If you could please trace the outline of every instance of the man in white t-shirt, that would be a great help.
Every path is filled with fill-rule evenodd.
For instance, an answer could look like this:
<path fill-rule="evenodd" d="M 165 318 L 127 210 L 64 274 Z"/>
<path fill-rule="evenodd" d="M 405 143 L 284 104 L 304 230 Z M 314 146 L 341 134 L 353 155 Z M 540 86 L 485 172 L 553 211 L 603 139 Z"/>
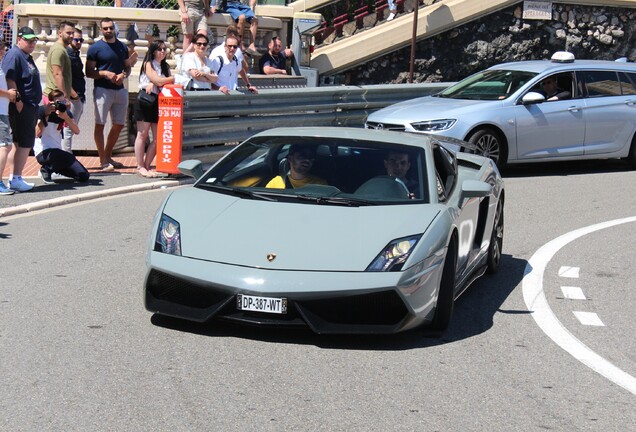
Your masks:
<path fill-rule="evenodd" d="M 243 69 L 243 73 L 240 73 L 244 81 L 247 82 L 247 78 L 246 73 L 247 73 L 248 65 L 244 57 L 243 52 L 240 46 L 241 40 L 241 36 L 239 35 L 237 27 L 234 25 L 229 25 L 226 30 L 225 38 L 231 37 L 235 37 L 239 42 L 239 46 L 234 54 L 241 65 Z M 215 47 L 210 53 L 209 58 L 212 60 L 217 57 L 221 56 L 225 56 L 225 40 L 221 44 Z"/>
<path fill-rule="evenodd" d="M 228 94 L 230 90 L 236 90 L 238 83 L 238 75 L 240 74 L 247 86 L 249 91 L 253 93 L 258 93 L 257 88 L 251 85 L 243 68 L 243 64 L 235 54 L 239 47 L 239 42 L 236 36 L 227 36 L 224 45 L 224 50 L 223 55 L 219 55 L 214 58 L 210 57 L 212 61 L 212 71 L 218 75 L 218 80 L 215 84 L 219 91 Z"/>
<path fill-rule="evenodd" d="M 80 182 L 87 182 L 90 176 L 87 170 L 75 157 L 72 153 L 67 152 L 62 149 L 62 141 L 63 127 L 68 127 L 75 135 L 81 131 L 73 119 L 67 107 L 63 93 L 59 90 L 52 90 L 48 95 L 49 103 L 39 107 L 38 119 L 34 149 L 35 158 L 41 166 L 40 173 L 42 179 L 45 184 L 53 183 L 52 175 L 56 173 L 66 177 L 72 178 Z"/>

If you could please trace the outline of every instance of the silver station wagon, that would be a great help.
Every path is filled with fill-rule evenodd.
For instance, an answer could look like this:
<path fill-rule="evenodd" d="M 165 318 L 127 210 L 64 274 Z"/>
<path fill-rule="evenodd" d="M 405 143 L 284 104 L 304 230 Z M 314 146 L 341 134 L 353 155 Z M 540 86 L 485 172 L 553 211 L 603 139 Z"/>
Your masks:
<path fill-rule="evenodd" d="M 407 100 L 372 113 L 365 124 L 365 128 L 436 134 L 465 140 L 473 144 L 477 153 L 490 157 L 501 167 L 508 163 L 514 163 L 594 159 L 627 158 L 632 166 L 636 167 L 636 64 L 620 61 L 575 60 L 571 53 L 559 52 L 552 57 L 552 61 L 525 61 L 500 64 L 470 76 L 436 95 Z"/>

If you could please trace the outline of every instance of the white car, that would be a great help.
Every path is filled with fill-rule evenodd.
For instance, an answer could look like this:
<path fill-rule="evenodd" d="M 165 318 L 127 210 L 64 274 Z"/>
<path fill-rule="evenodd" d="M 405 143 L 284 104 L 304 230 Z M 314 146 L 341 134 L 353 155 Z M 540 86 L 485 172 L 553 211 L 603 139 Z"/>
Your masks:
<path fill-rule="evenodd" d="M 470 76 L 436 95 L 418 98 L 398 103 L 372 113 L 366 121 L 365 128 L 436 134 L 465 140 L 476 146 L 475 151 L 496 161 L 499 168 L 509 163 L 556 161 L 587 159 L 627 158 L 636 167 L 636 64 L 618 61 L 575 60 L 571 54 L 561 52 L 554 55 L 552 61 L 526 61 L 500 64 Z M 541 83 L 554 79 L 561 93 L 559 99 L 547 98 Z"/>
<path fill-rule="evenodd" d="M 358 128 L 285 127 L 261 132 L 235 148 L 204 174 L 199 161 L 183 161 L 179 166 L 182 173 L 198 178 L 193 187 L 178 188 L 168 196 L 156 214 L 148 247 L 144 305 L 151 312 L 199 322 L 219 319 L 260 326 L 307 327 L 317 333 L 394 333 L 422 326 L 441 332 L 451 321 L 454 300 L 478 277 L 499 268 L 504 234 L 504 184 L 493 161 L 477 155 L 449 151 L 434 137 L 420 138 L 410 134 L 370 131 Z"/>

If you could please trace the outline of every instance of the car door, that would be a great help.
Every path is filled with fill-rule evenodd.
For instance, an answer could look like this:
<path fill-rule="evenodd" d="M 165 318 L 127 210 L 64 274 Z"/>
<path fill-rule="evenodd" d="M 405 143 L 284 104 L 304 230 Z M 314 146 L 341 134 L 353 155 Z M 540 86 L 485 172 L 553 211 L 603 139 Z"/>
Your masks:
<path fill-rule="evenodd" d="M 634 87 L 629 78 L 628 74 L 607 70 L 587 70 L 577 72 L 577 77 L 583 86 L 585 99 L 586 130 L 585 135 L 585 155 L 592 155 L 610 154 L 618 151 L 631 143 L 635 128 L 634 119 L 636 115 L 636 94 L 634 94 Z"/>
<path fill-rule="evenodd" d="M 460 289 L 463 285 L 464 281 L 472 272 L 480 245 L 476 244 L 475 239 L 481 199 L 473 198 L 464 203 L 459 203 L 459 212 L 455 220 L 458 231 L 458 237 L 456 289 Z M 433 152 L 437 183 L 438 198 L 440 202 L 452 202 L 451 195 L 456 194 L 461 195 L 461 185 L 457 183 L 458 178 L 457 161 L 453 153 L 440 145 L 433 145 Z"/>
<path fill-rule="evenodd" d="M 570 157 L 584 154 L 585 129 L 584 102 L 579 96 L 574 75 L 570 72 L 552 75 L 564 89 L 570 91 L 572 97 L 568 99 L 549 101 L 524 105 L 520 103 L 513 106 L 516 130 L 516 146 L 518 160 L 557 157 Z M 528 91 L 541 91 L 538 83 Z"/>

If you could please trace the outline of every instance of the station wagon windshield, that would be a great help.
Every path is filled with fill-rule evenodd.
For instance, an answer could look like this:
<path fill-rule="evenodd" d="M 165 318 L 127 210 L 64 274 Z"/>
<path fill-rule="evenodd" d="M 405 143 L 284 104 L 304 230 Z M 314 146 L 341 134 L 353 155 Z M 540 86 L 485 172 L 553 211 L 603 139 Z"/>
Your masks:
<path fill-rule="evenodd" d="M 357 206 L 407 204 L 428 202 L 425 168 L 423 148 L 370 141 L 329 137 L 282 136 L 264 137 L 256 136 L 241 144 L 216 165 L 197 182 L 196 187 L 245 199 L 339 206 Z"/>
<path fill-rule="evenodd" d="M 498 70 L 486 70 L 473 75 L 459 82 L 443 91 L 437 95 L 438 97 L 458 99 L 479 100 L 502 100 L 507 98 L 538 74 L 524 71 Z"/>

